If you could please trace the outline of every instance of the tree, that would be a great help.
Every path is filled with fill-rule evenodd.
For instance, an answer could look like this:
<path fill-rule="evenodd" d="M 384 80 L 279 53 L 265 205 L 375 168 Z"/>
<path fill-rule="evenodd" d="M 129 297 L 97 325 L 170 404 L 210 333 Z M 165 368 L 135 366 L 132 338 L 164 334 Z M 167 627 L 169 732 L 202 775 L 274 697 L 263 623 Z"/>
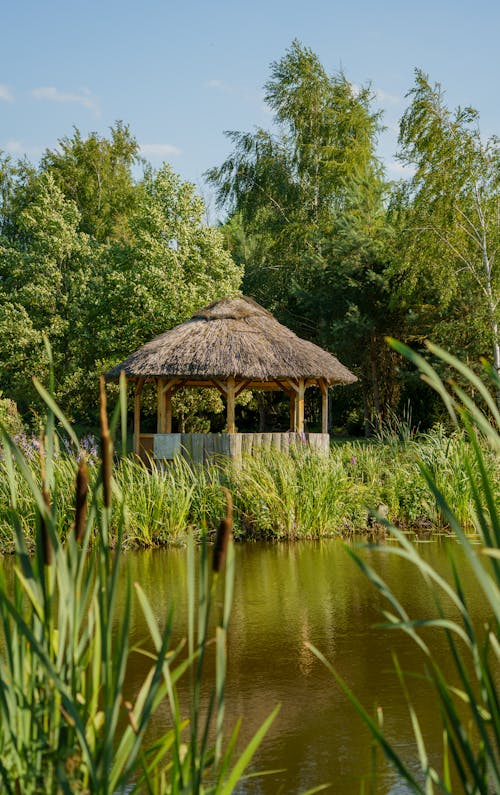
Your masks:
<path fill-rule="evenodd" d="M 55 361 L 57 398 L 73 420 L 94 421 L 96 412 L 96 387 L 98 374 L 165 329 L 187 319 L 197 307 L 238 289 L 242 272 L 225 249 L 221 232 L 202 223 L 204 207 L 191 184 L 184 182 L 166 165 L 156 172 L 147 167 L 141 180 L 132 180 L 131 165 L 135 145 L 126 128 L 116 126 L 109 142 L 92 135 L 84 141 L 77 130 L 72 140 L 63 139 L 62 153 L 46 153 L 38 172 L 25 164 L 12 165 L 8 159 L 0 160 L 0 388 L 8 398 L 15 399 L 24 415 L 36 406 L 37 396 L 32 386 L 32 376 L 45 377 L 47 365 L 42 334 L 49 336 Z M 101 197 L 93 180 L 99 173 Z"/>
<path fill-rule="evenodd" d="M 103 245 L 93 259 L 93 272 L 78 300 L 79 314 L 78 333 L 74 339 L 76 364 L 66 383 L 67 392 L 82 417 L 86 415 L 86 402 L 93 404 L 91 397 L 95 388 L 97 374 L 123 359 L 135 349 L 158 334 L 187 319 L 200 306 L 238 290 L 241 280 L 241 271 L 224 248 L 222 235 L 218 229 L 205 226 L 202 222 L 204 206 L 191 184 L 183 182 L 166 163 L 158 172 L 148 170 L 141 184 L 141 190 L 128 220 L 130 232 L 129 239 Z"/>
<path fill-rule="evenodd" d="M 366 407 L 365 415 L 375 419 L 383 414 L 383 400 L 393 400 L 394 368 L 388 368 L 392 381 L 384 397 L 380 384 L 379 365 L 394 357 L 387 353 L 383 335 L 394 331 L 388 306 L 390 292 L 385 269 L 391 255 L 391 232 L 386 223 L 385 199 L 387 187 L 375 152 L 380 116 L 371 110 L 372 95 L 369 87 L 355 88 L 343 73 L 329 77 L 315 54 L 295 40 L 283 58 L 271 64 L 271 77 L 265 86 L 267 103 L 275 117 L 276 133 L 260 129 L 253 133 L 228 132 L 235 149 L 222 166 L 208 172 L 209 181 L 216 187 L 218 202 L 230 212 L 225 232 L 232 255 L 245 266 L 243 289 L 258 300 L 298 333 L 335 351 L 361 378 Z"/>
<path fill-rule="evenodd" d="M 27 410 L 34 397 L 31 381 L 33 374 L 44 378 L 47 365 L 41 334 L 50 335 L 58 373 L 62 378 L 69 364 L 68 357 L 72 333 L 71 310 L 76 296 L 80 295 L 88 274 L 90 252 L 87 236 L 78 231 L 79 213 L 74 203 L 65 199 L 50 174 L 42 174 L 29 182 L 29 198 L 16 201 L 18 212 L 10 217 L 9 234 L 0 237 L 0 357 L 2 362 L 0 384 L 6 395 L 15 400 L 23 411 Z"/>
<path fill-rule="evenodd" d="M 405 254 L 403 266 L 399 274 L 400 287 L 399 294 L 413 313 L 420 316 L 420 333 L 429 333 L 459 353 L 475 356 L 489 348 L 492 354 L 495 370 L 500 374 L 499 302 L 500 298 L 500 277 L 497 253 L 500 241 L 500 145 L 496 136 L 484 141 L 479 128 L 479 115 L 473 108 L 467 107 L 450 111 L 445 104 L 443 92 L 439 84 L 431 85 L 427 75 L 417 69 L 415 85 L 409 93 L 412 102 L 402 118 L 399 138 L 401 162 L 415 169 L 414 177 L 399 193 L 395 202 L 401 221 L 401 239 Z"/>
<path fill-rule="evenodd" d="M 277 129 L 275 134 L 262 129 L 252 133 L 229 132 L 228 136 L 234 145 L 234 151 L 221 167 L 208 172 L 208 179 L 216 187 L 219 206 L 225 206 L 231 214 L 238 213 L 245 228 L 246 238 L 258 239 L 261 255 L 257 264 L 247 263 L 244 286 L 257 287 L 257 295 L 268 307 L 293 325 L 296 306 L 291 294 L 309 269 L 324 259 L 324 243 L 330 238 L 336 220 L 344 211 L 350 200 L 352 183 L 372 182 L 379 174 L 374 148 L 379 121 L 378 115 L 369 111 L 371 92 L 367 87 L 356 91 L 344 75 L 328 76 L 316 55 L 295 40 L 284 57 L 271 65 L 271 78 L 265 86 L 265 99 L 275 118 Z"/>
<path fill-rule="evenodd" d="M 118 242 L 105 248 L 84 302 L 89 308 L 87 326 L 94 339 L 97 328 L 97 344 L 104 359 L 115 360 L 164 330 L 186 319 L 200 305 L 236 291 L 240 284 L 241 272 L 223 246 L 223 237 L 218 229 L 205 226 L 202 222 L 204 207 L 192 184 L 182 181 L 166 163 L 157 173 L 148 171 L 142 184 L 141 200 L 136 204 L 129 220 L 132 235 L 130 242 Z"/>
<path fill-rule="evenodd" d="M 127 239 L 128 233 L 128 219 L 136 201 L 136 194 L 141 186 L 133 179 L 132 168 L 140 162 L 138 142 L 131 134 L 128 126 L 119 121 L 110 129 L 110 138 L 101 137 L 95 132 L 84 138 L 76 127 L 73 135 L 59 140 L 57 149 L 46 151 L 41 161 L 41 170 L 52 175 L 57 185 L 67 198 L 75 202 L 80 214 L 80 229 L 99 242 Z"/>

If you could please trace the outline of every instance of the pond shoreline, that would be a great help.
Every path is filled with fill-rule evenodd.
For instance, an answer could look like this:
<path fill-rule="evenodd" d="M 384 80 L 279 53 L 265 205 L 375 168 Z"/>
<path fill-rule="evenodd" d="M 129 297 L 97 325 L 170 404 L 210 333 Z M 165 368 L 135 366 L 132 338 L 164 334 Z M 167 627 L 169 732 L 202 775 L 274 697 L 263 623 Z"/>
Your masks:
<path fill-rule="evenodd" d="M 224 460 L 205 467 L 192 467 L 181 459 L 164 468 L 153 464 L 148 468 L 132 458 L 121 459 L 114 467 L 114 485 L 117 500 L 122 495 L 126 505 L 126 518 L 123 542 L 125 548 L 159 548 L 182 541 L 190 527 L 198 535 L 214 533 L 225 511 L 224 487 L 231 492 L 234 508 L 234 535 L 237 541 L 314 539 L 336 537 L 345 539 L 361 534 L 374 543 L 383 542 L 386 535 L 385 520 L 417 539 L 425 540 L 448 529 L 447 521 L 429 495 L 422 464 L 430 470 L 446 500 L 454 505 L 457 517 L 468 533 L 473 531 L 472 519 L 474 499 L 464 477 L 464 461 L 468 454 L 468 444 L 461 433 L 448 434 L 438 428 L 433 433 L 405 441 L 393 438 L 368 444 L 361 441 L 333 443 L 328 457 L 302 450 L 289 454 L 267 451 L 258 456 L 245 458 L 238 467 Z M 54 461 L 59 536 L 63 539 L 74 523 L 75 478 L 77 465 L 74 458 L 61 454 Z M 0 553 L 12 551 L 12 506 L 5 461 L 0 460 Z M 17 474 L 16 510 L 28 545 L 33 544 L 36 524 L 36 508 L 23 478 Z M 96 491 L 99 500 L 99 466 L 89 462 L 90 496 Z M 499 465 L 492 456 L 488 461 L 490 479 L 500 487 Z M 35 456 L 28 462 L 35 480 L 39 481 L 39 462 Z M 117 534 L 117 524 L 112 524 L 111 537 Z"/>

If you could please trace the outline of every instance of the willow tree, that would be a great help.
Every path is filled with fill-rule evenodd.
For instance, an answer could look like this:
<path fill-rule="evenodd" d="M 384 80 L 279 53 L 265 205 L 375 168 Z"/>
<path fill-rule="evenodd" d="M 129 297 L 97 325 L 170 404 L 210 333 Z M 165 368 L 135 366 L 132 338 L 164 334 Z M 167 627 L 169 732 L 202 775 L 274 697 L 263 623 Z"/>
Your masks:
<path fill-rule="evenodd" d="M 274 117 L 274 129 L 227 133 L 234 149 L 224 163 L 207 174 L 216 189 L 219 205 L 228 211 L 226 234 L 233 257 L 244 265 L 244 289 L 300 334 L 326 346 L 343 357 L 360 378 L 370 414 L 381 415 L 378 366 L 385 357 L 384 333 L 395 330 L 386 326 L 389 315 L 385 270 L 386 258 L 380 255 L 381 241 L 385 236 L 384 176 L 375 152 L 381 117 L 372 108 L 372 93 L 369 86 L 356 88 L 343 73 L 329 75 L 314 52 L 295 40 L 282 58 L 271 64 L 271 76 L 265 87 L 265 101 Z M 345 345 L 346 339 L 356 340 L 356 345 Z"/>
<path fill-rule="evenodd" d="M 445 103 L 444 92 L 439 84 L 431 85 L 427 75 L 417 69 L 415 84 L 409 93 L 411 103 L 402 118 L 399 141 L 401 162 L 414 169 L 414 176 L 401 194 L 400 208 L 403 216 L 402 235 L 405 251 L 405 262 L 400 273 L 401 291 L 408 305 L 428 319 L 428 330 L 446 344 L 473 353 L 491 351 L 495 369 L 500 374 L 499 305 L 500 297 L 500 267 L 498 256 L 500 241 L 500 142 L 495 136 L 485 140 L 480 131 L 478 111 L 469 107 L 450 110 Z"/>
<path fill-rule="evenodd" d="M 208 172 L 208 179 L 216 187 L 219 206 L 227 208 L 230 216 L 237 214 L 245 230 L 245 236 L 257 239 L 262 261 L 255 266 L 248 261 L 245 277 L 246 282 L 271 294 L 256 296 L 262 299 L 271 298 L 279 310 L 297 282 L 302 282 L 305 272 L 324 260 L 325 243 L 330 237 L 338 219 L 350 205 L 353 185 L 369 185 L 380 176 L 375 149 L 380 116 L 370 110 L 371 93 L 368 87 L 355 89 L 343 74 L 328 75 L 316 55 L 298 41 L 294 41 L 284 57 L 271 64 L 271 77 L 265 86 L 265 101 L 274 117 L 275 127 L 272 131 L 258 129 L 253 133 L 231 132 L 226 133 L 233 145 L 233 152 L 221 166 Z"/>

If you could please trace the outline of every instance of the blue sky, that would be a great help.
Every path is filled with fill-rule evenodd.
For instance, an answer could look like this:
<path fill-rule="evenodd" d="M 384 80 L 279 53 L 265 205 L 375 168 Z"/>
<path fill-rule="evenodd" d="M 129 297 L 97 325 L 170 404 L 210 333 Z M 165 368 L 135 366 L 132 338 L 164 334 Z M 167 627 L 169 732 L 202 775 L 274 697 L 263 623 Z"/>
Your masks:
<path fill-rule="evenodd" d="M 256 126 L 270 127 L 273 121 L 263 102 L 263 86 L 269 75 L 269 63 L 280 58 L 295 37 L 314 50 L 330 74 L 341 68 L 354 84 L 371 83 L 387 127 L 378 147 L 391 178 L 399 175 L 395 155 L 398 121 L 407 104 L 404 95 L 412 85 L 415 66 L 422 68 L 444 87 L 450 106 L 471 104 L 480 111 L 483 134 L 500 133 L 500 4 L 495 0 L 421 0 L 417 2 L 386 0 L 287 0 L 176 0 L 0 0 L 2 32 L 0 55 L 0 148 L 16 156 L 26 154 L 34 161 L 76 125 L 84 134 L 94 130 L 104 135 L 116 119 L 127 121 L 148 159 L 156 166 L 166 159 L 180 175 L 203 189 L 203 171 L 222 162 L 231 150 L 223 130 L 250 130 Z"/>

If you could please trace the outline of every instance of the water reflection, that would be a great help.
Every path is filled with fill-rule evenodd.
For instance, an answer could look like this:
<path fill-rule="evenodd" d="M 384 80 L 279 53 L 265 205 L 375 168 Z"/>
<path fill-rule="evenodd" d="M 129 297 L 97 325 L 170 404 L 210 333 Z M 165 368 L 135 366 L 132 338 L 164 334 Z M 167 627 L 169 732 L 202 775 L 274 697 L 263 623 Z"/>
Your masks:
<path fill-rule="evenodd" d="M 382 707 L 386 730 L 410 759 L 414 758 L 414 746 L 405 699 L 394 677 L 392 656 L 395 652 L 403 670 L 423 673 L 423 659 L 401 633 L 385 631 L 375 626 L 380 620 L 381 597 L 368 583 L 338 540 L 309 543 L 267 545 L 255 544 L 237 545 L 234 607 L 230 625 L 227 700 L 228 726 L 232 727 L 239 717 L 243 718 L 242 741 L 248 740 L 278 702 L 282 708 L 255 760 L 254 770 L 285 770 L 241 785 L 239 792 L 257 794 L 298 793 L 322 782 L 331 782 L 328 792 L 346 795 L 359 795 L 362 778 L 370 774 L 372 749 L 368 733 L 326 669 L 304 645 L 308 640 L 325 654 L 367 708 Z M 174 605 L 174 635 L 180 639 L 185 633 L 186 601 L 186 562 L 184 549 L 129 554 L 128 563 L 133 580 L 139 581 L 150 597 L 160 620 L 165 620 L 168 610 Z M 436 609 L 421 576 L 402 559 L 382 551 L 365 550 L 365 559 L 388 581 L 415 616 L 430 616 Z M 427 737 L 430 756 L 439 760 L 442 740 L 432 695 L 424 679 L 415 682 L 415 706 Z M 460 547 L 444 541 L 421 547 L 423 556 L 442 573 L 449 572 L 450 551 L 467 579 Z M 406 791 L 380 757 L 379 770 L 384 774 L 375 792 L 405 795 Z M 138 638 L 145 634 L 136 613 L 133 632 Z M 445 670 L 446 651 L 443 640 L 436 636 Z M 158 729 L 165 727 L 168 717 L 159 715 Z M 134 670 L 130 671 L 129 686 L 133 688 Z M 480 614 L 480 603 L 472 608 Z M 135 676 L 144 674 L 137 666 Z"/>

